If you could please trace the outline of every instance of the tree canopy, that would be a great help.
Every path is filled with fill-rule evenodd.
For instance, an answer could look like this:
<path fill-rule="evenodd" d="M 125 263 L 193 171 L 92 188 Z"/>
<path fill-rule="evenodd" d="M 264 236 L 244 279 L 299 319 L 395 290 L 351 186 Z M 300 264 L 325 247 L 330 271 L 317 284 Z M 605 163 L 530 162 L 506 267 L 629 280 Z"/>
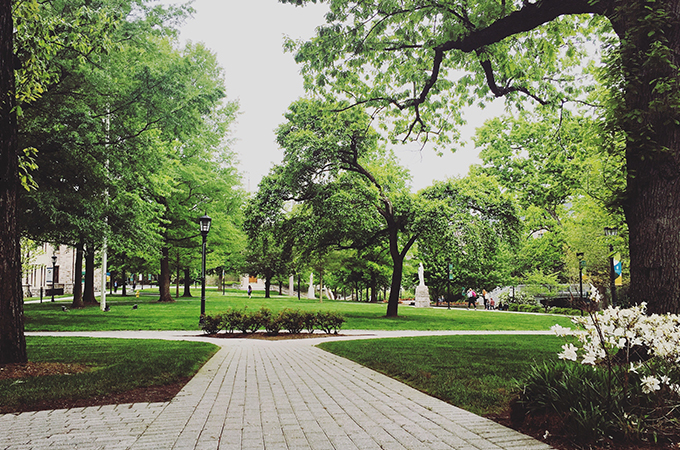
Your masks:
<path fill-rule="evenodd" d="M 680 104 L 678 95 L 680 52 L 678 0 L 649 2 L 642 0 L 555 0 L 500 2 L 483 0 L 478 2 L 374 1 L 328 0 L 327 24 L 319 28 L 316 37 L 307 42 L 287 44 L 302 65 L 307 88 L 326 95 L 337 96 L 387 114 L 391 136 L 425 142 L 435 136 L 440 145 L 448 145 L 457 135 L 464 105 L 504 96 L 511 104 L 531 103 L 535 107 L 559 108 L 569 101 L 587 102 L 585 95 L 594 83 L 585 58 L 595 47 L 604 50 L 606 64 L 601 70 L 607 91 L 599 111 L 602 137 L 624 143 L 627 181 L 622 201 L 630 233 L 631 293 L 636 300 L 649 302 L 649 312 L 679 312 L 680 301 L 680 182 L 680 142 L 677 131 L 680 126 Z M 305 4 L 316 0 L 280 0 L 286 3 Z"/>

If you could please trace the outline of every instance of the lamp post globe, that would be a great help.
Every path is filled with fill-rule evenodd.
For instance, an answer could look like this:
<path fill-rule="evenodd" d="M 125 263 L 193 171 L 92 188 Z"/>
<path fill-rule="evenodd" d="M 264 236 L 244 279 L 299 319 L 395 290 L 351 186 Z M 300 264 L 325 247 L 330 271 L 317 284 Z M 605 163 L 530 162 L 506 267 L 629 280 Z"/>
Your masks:
<path fill-rule="evenodd" d="M 56 266 L 57 256 L 53 254 L 51 258 L 52 260 L 52 290 L 51 288 L 52 293 L 51 298 L 51 302 L 55 302 L 55 284 Z"/>
<path fill-rule="evenodd" d="M 205 292 L 206 274 L 205 276 L 206 268 L 206 246 L 207 236 L 210 229 L 211 221 L 211 217 L 205 215 L 199 218 L 200 231 L 202 238 L 202 265 L 201 288 L 201 309 L 200 314 L 199 323 L 203 323 L 205 316 Z"/>

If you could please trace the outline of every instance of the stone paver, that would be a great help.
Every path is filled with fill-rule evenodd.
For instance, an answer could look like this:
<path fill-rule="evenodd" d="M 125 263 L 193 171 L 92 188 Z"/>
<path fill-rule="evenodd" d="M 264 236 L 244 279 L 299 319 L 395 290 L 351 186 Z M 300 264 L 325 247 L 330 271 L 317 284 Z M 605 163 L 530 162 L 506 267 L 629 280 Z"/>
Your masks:
<path fill-rule="evenodd" d="M 210 341 L 223 346 L 171 402 L 129 404 L 0 415 L 0 449 L 209 449 L 260 450 L 439 449 L 538 450 L 551 449 L 546 444 L 431 397 L 390 378 L 313 346 L 325 338 L 313 339 L 270 341 L 247 339 L 218 339 Z M 205 340 L 190 333 L 175 332 L 82 333 L 91 336 Z M 412 332 L 356 332 L 339 339 L 427 334 Z"/>

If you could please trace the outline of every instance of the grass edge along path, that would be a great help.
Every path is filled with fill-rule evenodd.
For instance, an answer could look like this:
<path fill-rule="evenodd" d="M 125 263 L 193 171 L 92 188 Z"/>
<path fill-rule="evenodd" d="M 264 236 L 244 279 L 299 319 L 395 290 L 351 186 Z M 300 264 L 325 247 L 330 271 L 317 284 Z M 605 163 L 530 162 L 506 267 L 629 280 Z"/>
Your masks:
<path fill-rule="evenodd" d="M 27 336 L 27 349 L 30 362 L 63 363 L 88 366 L 86 371 L 67 374 L 0 380 L 0 413 L 54 408 L 60 405 L 68 406 L 83 401 L 114 396 L 120 394 L 150 387 L 186 383 L 219 349 L 218 345 L 202 342 L 176 341 L 149 339 L 121 339 L 107 338 Z"/>
<path fill-rule="evenodd" d="M 377 330 L 483 330 L 487 331 L 530 330 L 547 330 L 556 323 L 565 326 L 571 326 L 568 316 L 477 310 L 434 308 L 416 308 L 405 305 L 400 305 L 398 318 L 385 318 L 386 304 L 325 300 L 321 302 L 317 299 L 300 299 L 284 296 L 274 296 L 270 299 L 255 295 L 250 299 L 242 291 L 228 292 L 226 296 L 213 291 L 206 294 L 206 314 L 211 315 L 222 313 L 230 308 L 242 310 L 246 308 L 251 311 L 266 307 L 275 312 L 285 308 L 307 311 L 333 311 L 343 315 L 347 319 L 342 329 Z M 106 298 L 111 310 L 106 313 L 95 306 L 75 310 L 71 309 L 63 310 L 61 304 L 51 303 L 33 303 L 24 305 L 26 331 L 103 331 L 126 330 L 199 330 L 200 299 L 195 297 L 187 299 L 180 298 L 174 303 L 157 303 L 157 296 L 143 294 L 140 298 L 113 296 Z"/>
<path fill-rule="evenodd" d="M 484 416 L 501 414 L 505 412 L 516 391 L 516 383 L 533 363 L 549 360 L 556 360 L 564 340 L 555 336 L 543 335 L 491 335 L 475 334 L 360 340 L 336 341 L 320 343 L 318 347 L 389 376 L 425 393 L 473 413 Z"/>

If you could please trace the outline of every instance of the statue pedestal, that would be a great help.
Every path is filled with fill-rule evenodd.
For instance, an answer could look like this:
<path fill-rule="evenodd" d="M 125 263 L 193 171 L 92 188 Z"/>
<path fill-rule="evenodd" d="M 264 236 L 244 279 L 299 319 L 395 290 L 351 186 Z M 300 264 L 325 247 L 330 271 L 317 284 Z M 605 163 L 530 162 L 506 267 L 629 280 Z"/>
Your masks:
<path fill-rule="evenodd" d="M 421 285 L 416 288 L 415 295 L 415 307 L 430 307 L 430 303 L 429 290 L 427 286 Z"/>

